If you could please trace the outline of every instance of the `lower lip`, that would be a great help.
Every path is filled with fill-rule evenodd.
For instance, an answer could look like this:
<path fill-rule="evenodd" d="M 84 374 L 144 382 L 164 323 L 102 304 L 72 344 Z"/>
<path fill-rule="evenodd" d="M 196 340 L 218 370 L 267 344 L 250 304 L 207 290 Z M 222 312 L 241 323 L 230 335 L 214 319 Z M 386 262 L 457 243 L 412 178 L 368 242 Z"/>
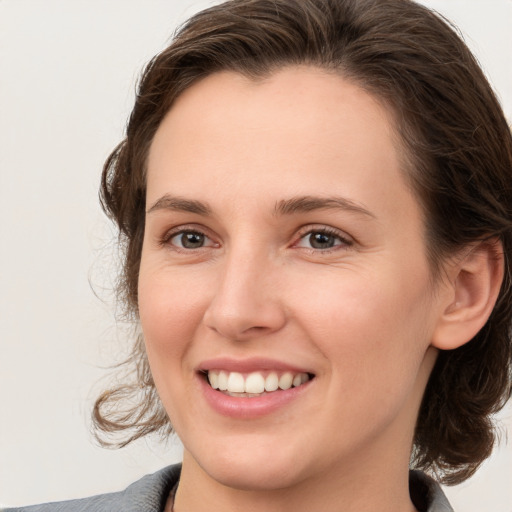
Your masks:
<path fill-rule="evenodd" d="M 259 397 L 235 397 L 227 395 L 220 391 L 213 389 L 204 377 L 198 376 L 201 383 L 201 388 L 203 395 L 210 406 L 218 413 L 224 416 L 235 418 L 250 419 L 261 417 L 272 413 L 286 406 L 299 397 L 310 387 L 312 381 L 309 381 L 299 386 L 284 390 L 270 392 Z"/>

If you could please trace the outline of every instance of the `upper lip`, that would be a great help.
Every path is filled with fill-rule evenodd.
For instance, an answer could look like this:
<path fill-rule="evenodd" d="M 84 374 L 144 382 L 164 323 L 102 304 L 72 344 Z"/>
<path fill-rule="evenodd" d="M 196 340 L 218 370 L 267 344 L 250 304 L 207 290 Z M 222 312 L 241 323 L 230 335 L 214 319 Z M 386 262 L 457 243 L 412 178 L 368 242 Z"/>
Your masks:
<path fill-rule="evenodd" d="M 297 373 L 314 373 L 307 369 L 274 359 L 257 357 L 253 358 L 239 359 L 235 359 L 227 357 L 221 357 L 202 361 L 197 368 L 197 372 L 206 372 L 210 370 L 223 370 L 232 372 L 247 373 L 261 371 L 277 371 Z"/>

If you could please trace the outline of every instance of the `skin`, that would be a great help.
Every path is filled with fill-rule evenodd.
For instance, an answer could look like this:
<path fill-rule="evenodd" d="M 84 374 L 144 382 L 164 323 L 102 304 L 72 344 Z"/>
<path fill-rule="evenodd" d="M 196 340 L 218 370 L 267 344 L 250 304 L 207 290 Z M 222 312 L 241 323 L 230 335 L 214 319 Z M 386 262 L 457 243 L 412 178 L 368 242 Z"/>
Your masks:
<path fill-rule="evenodd" d="M 289 67 L 257 82 L 230 72 L 215 73 L 192 86 L 179 97 L 155 134 L 148 158 L 146 227 L 139 278 L 139 311 L 153 377 L 165 408 L 186 450 L 174 511 L 230 510 L 414 511 L 408 492 L 408 464 L 418 407 L 437 353 L 431 342 L 453 295 L 453 285 L 433 282 L 426 254 L 421 206 L 404 180 L 401 153 L 394 134 L 392 117 L 384 106 L 359 87 L 334 74 L 307 67 Z M 250 420 L 222 416 L 204 400 L 197 368 L 205 360 L 219 357 L 241 360 L 261 356 L 306 369 L 315 376 L 298 398 L 270 413 Z M 341 206 L 279 212 L 281 202 L 304 196 L 344 199 Z M 204 246 L 192 249 L 181 246 L 183 231 L 204 233 Z M 310 234 L 329 228 L 331 249 L 313 248 Z M 192 204 L 168 200 L 168 195 L 202 203 L 205 211 Z"/>

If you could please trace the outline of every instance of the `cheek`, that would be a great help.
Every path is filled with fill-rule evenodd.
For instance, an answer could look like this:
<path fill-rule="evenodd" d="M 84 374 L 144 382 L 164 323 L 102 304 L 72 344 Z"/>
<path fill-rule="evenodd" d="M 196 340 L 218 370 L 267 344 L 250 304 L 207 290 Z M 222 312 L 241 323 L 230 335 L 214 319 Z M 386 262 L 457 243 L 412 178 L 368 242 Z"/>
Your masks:
<path fill-rule="evenodd" d="M 183 431 L 181 424 L 185 411 L 191 412 L 194 408 L 194 401 L 190 399 L 189 393 L 193 386 L 190 380 L 194 373 L 187 356 L 192 348 L 197 335 L 197 329 L 201 324 L 204 312 L 204 303 L 207 298 L 205 289 L 189 275 L 185 278 L 186 272 L 173 272 L 157 265 L 153 266 L 142 261 L 139 279 L 139 314 L 150 368 L 160 398 L 174 428 L 179 432 Z"/>
<path fill-rule="evenodd" d="M 430 307 L 425 297 L 429 296 L 429 275 L 427 270 L 408 271 L 404 268 L 395 272 L 361 273 L 346 273 L 343 279 L 328 279 L 306 283 L 303 292 L 297 290 L 289 297 L 296 297 L 296 318 L 328 362 L 328 372 L 338 379 L 342 387 L 358 394 L 364 390 L 375 392 L 376 386 L 385 386 L 388 390 L 400 393 L 400 386 L 412 384 L 429 344 L 430 321 L 429 317 Z"/>
<path fill-rule="evenodd" d="M 148 264 L 143 259 L 139 279 L 139 314 L 148 354 L 154 372 L 158 361 L 158 366 L 173 365 L 179 363 L 182 357 L 202 320 L 205 308 L 207 284 L 204 280 L 196 279 L 193 274 L 173 271 Z"/>

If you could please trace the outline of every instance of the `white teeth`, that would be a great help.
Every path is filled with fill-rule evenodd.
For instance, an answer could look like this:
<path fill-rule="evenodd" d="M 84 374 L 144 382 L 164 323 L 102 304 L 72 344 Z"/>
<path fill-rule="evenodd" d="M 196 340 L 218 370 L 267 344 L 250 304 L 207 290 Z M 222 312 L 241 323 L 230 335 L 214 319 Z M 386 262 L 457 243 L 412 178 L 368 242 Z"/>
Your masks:
<path fill-rule="evenodd" d="M 219 387 L 219 373 L 217 372 L 209 372 L 208 375 L 208 379 L 212 388 L 214 389 L 218 389 Z"/>
<path fill-rule="evenodd" d="M 293 380 L 293 376 L 290 372 L 286 372 L 280 377 L 279 382 L 279 388 L 283 390 L 286 390 L 292 387 Z"/>
<path fill-rule="evenodd" d="M 279 379 L 277 373 L 273 372 L 269 374 L 265 380 L 265 390 L 268 392 L 276 391 L 279 387 Z"/>
<path fill-rule="evenodd" d="M 228 373 L 224 371 L 220 371 L 218 381 L 218 389 L 224 391 L 228 390 Z"/>
<path fill-rule="evenodd" d="M 306 373 L 300 373 L 294 374 L 290 372 L 286 372 L 279 376 L 277 372 L 270 372 L 266 377 L 260 372 L 253 372 L 245 376 L 238 372 L 232 372 L 212 370 L 208 372 L 208 381 L 213 389 L 218 389 L 234 396 L 258 396 L 266 392 L 272 392 L 279 389 L 284 390 L 299 386 L 309 381 L 311 377 Z"/>
<path fill-rule="evenodd" d="M 252 373 L 248 375 L 245 381 L 245 392 L 253 394 L 263 393 L 265 390 L 265 380 L 263 376 L 259 373 Z"/>
<path fill-rule="evenodd" d="M 241 393 L 245 392 L 245 385 L 244 378 L 242 374 L 237 372 L 231 372 L 228 377 L 227 390 L 230 392 L 237 392 Z"/>
<path fill-rule="evenodd" d="M 292 383 L 294 387 L 296 387 L 300 385 L 302 382 L 300 373 L 293 378 L 293 379 Z"/>

